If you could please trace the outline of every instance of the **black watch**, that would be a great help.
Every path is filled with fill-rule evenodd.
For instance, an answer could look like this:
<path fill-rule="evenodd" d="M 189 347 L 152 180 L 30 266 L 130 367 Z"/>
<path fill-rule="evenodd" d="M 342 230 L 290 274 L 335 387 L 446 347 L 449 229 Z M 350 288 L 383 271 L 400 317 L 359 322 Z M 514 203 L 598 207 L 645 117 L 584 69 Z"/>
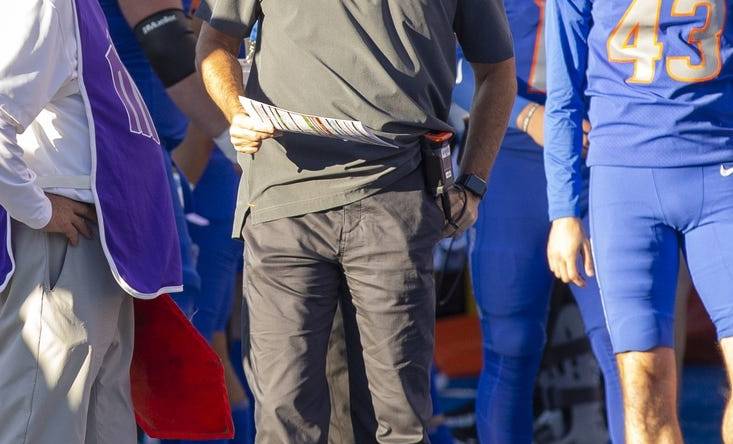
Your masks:
<path fill-rule="evenodd" d="M 485 194 L 487 189 L 487 185 L 486 181 L 479 177 L 473 174 L 463 174 L 458 178 L 457 183 L 468 191 L 482 199 Z"/>

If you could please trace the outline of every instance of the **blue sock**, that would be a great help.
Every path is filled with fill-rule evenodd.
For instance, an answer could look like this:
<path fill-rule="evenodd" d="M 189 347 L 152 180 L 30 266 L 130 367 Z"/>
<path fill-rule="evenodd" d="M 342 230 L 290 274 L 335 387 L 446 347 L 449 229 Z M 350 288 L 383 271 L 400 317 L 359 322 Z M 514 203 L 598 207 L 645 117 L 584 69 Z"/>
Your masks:
<path fill-rule="evenodd" d="M 605 387 L 606 407 L 608 422 L 609 433 L 612 443 L 616 444 L 620 444 L 624 443 L 624 425 L 623 400 L 618 371 L 614 354 L 612 348 L 609 333 L 605 328 L 598 328 L 588 333 L 591 344 L 594 354 L 603 374 Z"/>
<path fill-rule="evenodd" d="M 479 382 L 476 405 L 476 417 L 479 440 L 482 444 L 531 444 L 533 436 L 533 396 L 535 380 L 540 365 L 542 354 L 519 357 L 501 355 L 484 348 L 484 363 Z"/>

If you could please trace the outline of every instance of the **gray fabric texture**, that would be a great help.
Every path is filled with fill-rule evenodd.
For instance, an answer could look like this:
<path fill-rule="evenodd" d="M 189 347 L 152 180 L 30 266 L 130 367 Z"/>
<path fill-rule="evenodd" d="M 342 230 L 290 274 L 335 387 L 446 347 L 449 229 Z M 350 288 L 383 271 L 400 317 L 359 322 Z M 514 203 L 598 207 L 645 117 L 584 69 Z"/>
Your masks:
<path fill-rule="evenodd" d="M 208 0 L 196 13 L 218 30 L 237 37 L 245 37 L 258 19 L 261 25 L 251 74 L 246 86 L 246 95 L 250 98 L 294 111 L 334 118 L 359 120 L 400 147 L 390 148 L 291 134 L 265 141 L 257 154 L 239 156 L 244 172 L 240 188 L 234 234 L 238 235 L 247 210 L 255 223 L 333 208 L 353 202 L 386 188 L 411 172 L 420 163 L 419 136 L 428 131 L 452 131 L 447 121 L 456 72 L 456 34 L 469 61 L 487 63 L 506 60 L 514 54 L 502 0 L 354 0 L 334 2 L 329 0 Z"/>
<path fill-rule="evenodd" d="M 344 321 L 340 305 L 336 312 L 328 345 L 326 365 L 326 374 L 328 382 L 330 396 L 331 410 L 328 439 L 328 444 L 335 444 L 354 443 L 355 441 L 351 415 L 347 352 L 344 327 Z"/>
<path fill-rule="evenodd" d="M 129 370 L 133 352 L 134 330 L 133 300 L 115 283 L 104 256 L 97 231 L 93 240 L 80 239 L 79 246 L 71 247 L 64 236 L 33 230 L 15 221 L 12 226 L 12 243 L 15 254 L 16 271 L 8 287 L 0 296 L 0 444 L 136 444 L 136 428 L 132 410 Z"/>
<path fill-rule="evenodd" d="M 435 302 L 432 253 L 443 226 L 442 211 L 425 191 L 421 174 L 417 170 L 394 187 L 341 208 L 257 224 L 247 222 L 243 230 L 246 248 L 246 311 L 244 322 L 248 340 L 243 346 L 245 370 L 256 401 L 257 442 L 271 444 L 320 444 L 328 441 L 330 409 L 326 359 L 334 316 L 340 299 L 343 304 L 344 324 L 349 365 L 350 401 L 356 443 L 427 443 L 426 429 L 431 413 L 429 379 L 433 350 Z"/>

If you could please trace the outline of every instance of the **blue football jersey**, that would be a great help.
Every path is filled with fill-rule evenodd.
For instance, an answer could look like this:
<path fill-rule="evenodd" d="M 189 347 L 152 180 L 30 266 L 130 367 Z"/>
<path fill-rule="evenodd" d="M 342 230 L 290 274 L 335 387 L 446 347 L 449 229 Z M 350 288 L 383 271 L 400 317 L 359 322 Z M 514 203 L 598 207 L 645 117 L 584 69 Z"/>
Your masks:
<path fill-rule="evenodd" d="M 505 0 L 504 3 L 513 38 L 517 76 L 518 92 L 503 145 L 501 149 L 515 149 L 541 153 L 541 148 L 536 145 L 529 136 L 516 127 L 516 119 L 520 112 L 531 102 L 545 104 L 546 76 L 546 64 L 544 40 L 544 8 L 545 0 Z M 457 51 L 458 69 L 457 82 L 453 95 L 453 101 L 466 110 L 470 110 L 474 86 L 473 73 L 468 62 L 462 57 L 462 52 L 459 47 Z"/>
<path fill-rule="evenodd" d="M 527 151 L 541 155 L 541 148 L 525 133 L 518 128 L 516 124 L 517 117 L 530 102 L 545 104 L 546 80 L 546 63 L 544 39 L 545 26 L 544 21 L 544 12 L 545 0 L 505 0 L 504 2 L 512 33 L 515 50 L 515 56 L 518 91 L 510 119 L 510 124 L 503 141 L 502 149 L 506 149 Z"/>
<path fill-rule="evenodd" d="M 579 123 L 587 110 L 592 127 L 588 165 L 667 167 L 705 165 L 733 161 L 733 22 L 730 18 L 733 0 L 547 0 L 546 17 L 546 44 L 548 67 L 548 93 L 546 119 L 546 168 L 551 218 L 577 214 L 577 191 L 579 187 L 579 157 L 582 134 Z"/>
<path fill-rule="evenodd" d="M 544 39 L 545 26 L 544 19 L 544 12 L 545 0 L 504 0 L 506 11 L 513 37 L 518 85 L 518 96 L 537 103 L 544 104 L 546 88 L 546 61 Z"/>

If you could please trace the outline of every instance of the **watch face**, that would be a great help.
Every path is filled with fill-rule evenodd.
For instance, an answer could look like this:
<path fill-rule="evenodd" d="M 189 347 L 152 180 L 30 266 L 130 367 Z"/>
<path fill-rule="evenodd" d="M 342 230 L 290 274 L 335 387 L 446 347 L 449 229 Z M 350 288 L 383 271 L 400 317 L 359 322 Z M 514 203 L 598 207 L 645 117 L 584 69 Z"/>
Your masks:
<path fill-rule="evenodd" d="M 482 197 L 485 193 L 487 185 L 485 181 L 474 175 L 467 175 L 462 177 L 462 179 L 460 182 L 465 188 L 477 196 Z"/>

